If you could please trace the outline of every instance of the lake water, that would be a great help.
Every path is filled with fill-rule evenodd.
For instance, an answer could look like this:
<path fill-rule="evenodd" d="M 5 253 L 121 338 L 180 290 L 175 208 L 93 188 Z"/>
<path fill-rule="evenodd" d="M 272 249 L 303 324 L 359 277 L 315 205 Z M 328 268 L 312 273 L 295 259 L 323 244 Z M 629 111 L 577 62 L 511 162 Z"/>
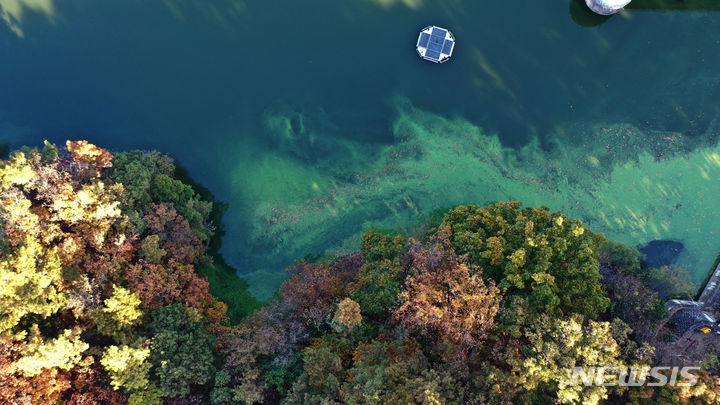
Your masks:
<path fill-rule="evenodd" d="M 83 138 L 111 149 L 157 149 L 171 154 L 221 200 L 229 202 L 223 254 L 250 281 L 256 293 L 265 296 L 282 280 L 284 267 L 306 254 L 354 247 L 359 232 L 367 226 L 394 227 L 413 224 L 437 208 L 468 202 L 483 203 L 511 198 L 564 211 L 613 238 L 638 245 L 657 239 L 674 239 L 686 245 L 678 263 L 702 280 L 720 247 L 720 186 L 720 150 L 718 145 L 720 101 L 720 5 L 710 0 L 634 0 L 631 9 L 610 18 L 593 17 L 577 0 L 499 1 L 461 0 L 162 0 L 106 0 L 102 1 L 0 0 L 0 140 L 16 145 Z M 430 24 L 449 28 L 458 40 L 451 62 L 439 66 L 419 59 L 413 49 L 419 30 Z"/>

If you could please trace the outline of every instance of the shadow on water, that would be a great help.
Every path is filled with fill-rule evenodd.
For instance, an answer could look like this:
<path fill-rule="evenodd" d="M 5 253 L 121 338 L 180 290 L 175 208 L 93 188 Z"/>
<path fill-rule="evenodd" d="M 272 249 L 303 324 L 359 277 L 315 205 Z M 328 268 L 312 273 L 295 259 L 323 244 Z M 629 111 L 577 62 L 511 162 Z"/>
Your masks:
<path fill-rule="evenodd" d="M 10 149 L 10 143 L 8 142 L 0 141 L 0 159 L 7 159 L 9 155 Z"/>
<path fill-rule="evenodd" d="M 614 16 L 605 16 L 597 14 L 588 8 L 584 0 L 571 0 L 569 3 L 569 9 L 571 17 L 575 23 L 583 27 L 592 27 L 600 25 L 604 23 Z"/>
<path fill-rule="evenodd" d="M 720 11 L 720 1 L 714 0 L 634 0 L 625 8 L 629 10 L 648 11 Z M 602 25 L 615 15 L 606 16 L 600 15 L 595 13 L 587 7 L 585 0 L 571 0 L 569 3 L 569 12 L 574 22 L 580 26 L 587 27 L 592 27 Z"/>

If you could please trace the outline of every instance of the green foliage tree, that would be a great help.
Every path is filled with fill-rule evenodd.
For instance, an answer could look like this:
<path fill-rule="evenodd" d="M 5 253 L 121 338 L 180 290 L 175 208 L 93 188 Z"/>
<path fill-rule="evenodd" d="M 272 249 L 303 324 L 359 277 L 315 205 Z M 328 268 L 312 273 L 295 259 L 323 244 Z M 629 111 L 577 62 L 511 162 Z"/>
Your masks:
<path fill-rule="evenodd" d="M 383 233 L 375 230 L 368 230 L 361 235 L 361 245 L 360 249 L 363 259 L 368 262 L 373 262 L 388 259 L 396 258 L 405 246 L 405 239 L 400 235 L 395 235 L 387 233 Z"/>
<path fill-rule="evenodd" d="M 152 198 L 148 191 L 154 178 L 159 175 L 172 176 L 175 170 L 175 166 L 171 158 L 156 152 L 133 151 L 116 154 L 113 163 L 113 167 L 105 172 L 106 178 L 124 185 L 126 192 L 123 196 L 123 211 L 144 211 L 151 204 Z M 135 212 L 136 219 L 139 214 Z"/>
<path fill-rule="evenodd" d="M 142 391 L 135 392 L 130 395 L 128 399 L 128 405 L 158 405 L 162 404 L 162 396 L 154 385 L 150 384 L 148 388 Z"/>
<path fill-rule="evenodd" d="M 304 370 L 307 375 L 309 384 L 314 388 L 322 392 L 329 390 L 337 391 L 338 377 L 342 377 L 343 370 L 341 360 L 339 356 L 333 352 L 331 348 L 323 346 L 313 346 L 306 348 L 303 352 L 303 358 Z"/>
<path fill-rule="evenodd" d="M 458 404 L 462 394 L 462 390 L 457 381 L 447 371 L 429 368 L 429 363 L 417 344 L 408 340 L 398 340 L 389 343 L 374 342 L 359 345 L 354 355 L 354 364 L 348 371 L 348 377 L 340 390 L 343 403 L 352 404 Z"/>
<path fill-rule="evenodd" d="M 159 173 L 154 177 L 149 189 L 150 194 L 153 198 L 154 201 L 163 202 L 168 202 L 172 203 L 177 207 L 184 207 L 190 199 L 194 197 L 195 194 L 192 188 L 184 183 L 165 174 Z"/>
<path fill-rule="evenodd" d="M 580 221 L 569 219 L 561 213 L 550 213 L 547 208 L 522 208 L 520 202 L 512 201 L 481 207 L 474 205 L 460 206 L 447 213 L 439 229 L 447 234 L 456 253 L 460 255 L 468 255 L 471 264 L 481 267 L 485 275 L 495 280 L 499 287 L 506 290 L 506 295 L 526 296 L 532 312 L 553 314 L 575 312 L 594 318 L 607 308 L 608 300 L 603 294 L 597 262 L 597 252 L 604 238 L 585 229 Z"/>
<path fill-rule="evenodd" d="M 397 302 L 401 287 L 402 278 L 404 273 L 399 255 L 406 243 L 405 239 L 399 235 L 384 234 L 374 230 L 364 232 L 361 238 L 361 253 L 365 262 L 358 272 L 357 282 L 351 297 L 360 304 L 363 313 L 374 315 L 388 313 L 390 308 Z"/>
<path fill-rule="evenodd" d="M 45 140 L 44 143 L 43 148 L 41 152 L 42 160 L 45 163 L 53 163 L 57 161 L 58 157 L 58 151 L 57 146 Z"/>
<path fill-rule="evenodd" d="M 664 266 L 658 268 L 650 269 L 644 278 L 648 284 L 658 291 L 660 296 L 664 299 L 681 299 L 692 300 L 696 292 L 696 286 L 691 277 L 689 272 L 685 269 L 674 265 Z"/>
<path fill-rule="evenodd" d="M 140 257 L 147 261 L 148 263 L 153 264 L 160 264 L 163 257 L 167 255 L 167 251 L 161 248 L 159 244 L 161 238 L 157 235 L 149 235 L 143 239 L 141 246 L 140 253 Z"/>
<path fill-rule="evenodd" d="M 208 383 L 215 376 L 214 358 L 213 349 L 215 345 L 215 338 L 203 328 L 199 314 L 194 310 L 185 308 L 182 304 L 174 304 L 154 311 L 149 327 L 152 337 L 150 359 L 153 365 L 153 377 L 159 392 L 164 396 L 186 396 L 190 391 L 190 386 L 194 384 L 201 385 Z"/>
<path fill-rule="evenodd" d="M 368 262 L 361 267 L 358 274 L 358 281 L 356 287 L 350 296 L 359 303 L 363 313 L 374 315 L 388 313 L 390 308 L 398 302 L 401 289 L 401 280 L 403 271 L 399 257 L 391 259 L 383 259 L 378 261 Z"/>
<path fill-rule="evenodd" d="M 614 269 L 627 274 L 636 274 L 640 271 L 644 255 L 638 251 L 635 247 L 625 245 L 616 241 L 608 240 L 605 244 L 601 245 L 598 251 L 600 262 Z"/>

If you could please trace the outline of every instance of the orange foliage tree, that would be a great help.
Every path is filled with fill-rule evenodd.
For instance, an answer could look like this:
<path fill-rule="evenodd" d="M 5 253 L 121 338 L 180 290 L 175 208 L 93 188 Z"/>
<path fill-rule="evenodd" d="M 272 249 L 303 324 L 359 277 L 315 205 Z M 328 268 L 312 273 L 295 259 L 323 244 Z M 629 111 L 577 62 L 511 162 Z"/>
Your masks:
<path fill-rule="evenodd" d="M 416 242 L 409 248 L 413 259 L 413 266 L 410 274 L 406 280 L 405 287 L 401 294 L 401 304 L 394 312 L 395 319 L 408 328 L 417 328 L 435 335 L 444 340 L 467 347 L 476 346 L 484 337 L 487 331 L 492 325 L 499 308 L 500 291 L 492 281 L 484 281 L 479 268 L 470 265 L 446 248 L 447 242 L 441 236 L 428 245 L 422 245 Z"/>

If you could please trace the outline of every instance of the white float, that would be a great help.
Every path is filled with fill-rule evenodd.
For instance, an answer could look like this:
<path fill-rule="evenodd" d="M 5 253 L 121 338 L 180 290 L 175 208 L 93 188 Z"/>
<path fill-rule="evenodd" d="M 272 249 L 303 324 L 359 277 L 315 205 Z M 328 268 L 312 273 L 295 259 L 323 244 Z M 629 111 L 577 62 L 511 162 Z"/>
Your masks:
<path fill-rule="evenodd" d="M 416 46 L 417 53 L 424 59 L 437 63 L 443 63 L 450 59 L 454 50 L 455 42 L 455 38 L 449 30 L 434 26 L 428 26 L 421 31 Z"/>
<path fill-rule="evenodd" d="M 588 7 L 593 11 L 598 14 L 605 15 L 609 15 L 614 14 L 620 11 L 627 5 L 632 1 L 630 0 L 585 0 Z"/>

